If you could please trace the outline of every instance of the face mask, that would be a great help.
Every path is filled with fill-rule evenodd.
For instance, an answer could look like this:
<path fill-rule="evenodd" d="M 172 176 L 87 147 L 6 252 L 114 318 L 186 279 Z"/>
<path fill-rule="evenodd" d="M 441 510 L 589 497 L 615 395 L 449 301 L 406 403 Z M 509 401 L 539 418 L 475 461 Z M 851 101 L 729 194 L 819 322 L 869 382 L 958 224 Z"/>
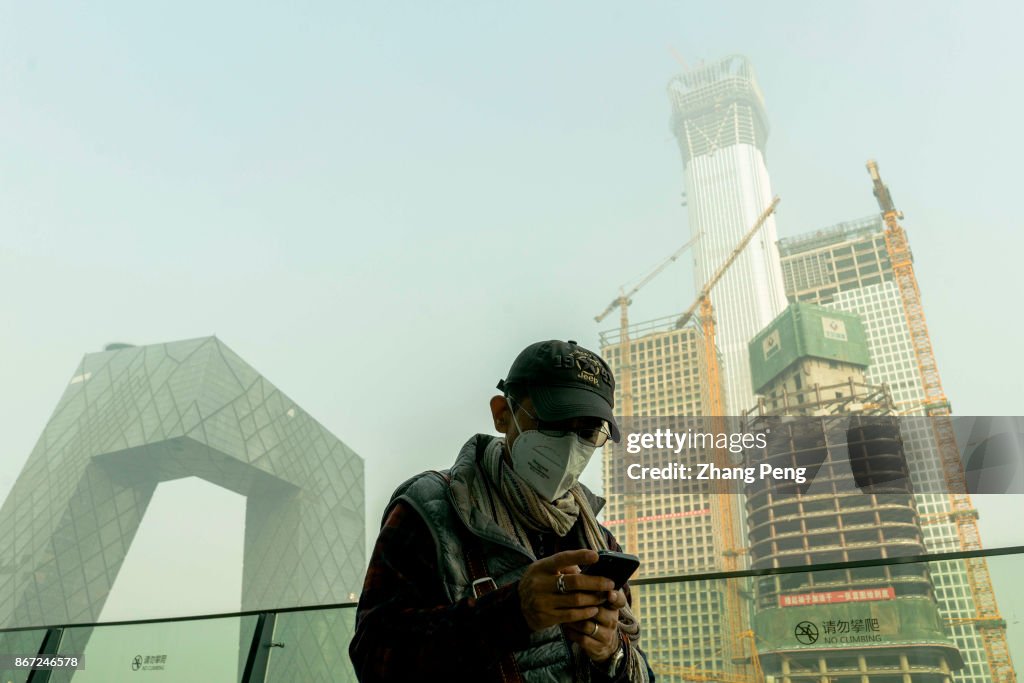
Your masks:
<path fill-rule="evenodd" d="M 523 479 L 543 498 L 552 502 L 562 497 L 576 483 L 597 447 L 584 445 L 572 431 L 562 436 L 549 436 L 535 430 L 521 431 L 510 404 L 510 409 L 519 434 L 512 446 L 510 454 L 514 471 Z"/>

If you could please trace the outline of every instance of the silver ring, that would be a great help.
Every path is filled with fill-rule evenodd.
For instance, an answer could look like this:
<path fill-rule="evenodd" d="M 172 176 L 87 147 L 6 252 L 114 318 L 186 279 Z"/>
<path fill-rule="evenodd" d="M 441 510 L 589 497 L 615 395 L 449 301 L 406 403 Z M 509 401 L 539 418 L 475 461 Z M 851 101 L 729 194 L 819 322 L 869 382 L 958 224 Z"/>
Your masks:
<path fill-rule="evenodd" d="M 599 630 L 599 625 L 596 621 L 594 624 L 594 629 L 592 633 L 590 635 L 592 638 L 596 636 Z"/>
<path fill-rule="evenodd" d="M 568 592 L 564 583 L 565 579 L 565 574 L 559 574 L 556 581 L 556 591 L 560 594 L 565 594 Z"/>

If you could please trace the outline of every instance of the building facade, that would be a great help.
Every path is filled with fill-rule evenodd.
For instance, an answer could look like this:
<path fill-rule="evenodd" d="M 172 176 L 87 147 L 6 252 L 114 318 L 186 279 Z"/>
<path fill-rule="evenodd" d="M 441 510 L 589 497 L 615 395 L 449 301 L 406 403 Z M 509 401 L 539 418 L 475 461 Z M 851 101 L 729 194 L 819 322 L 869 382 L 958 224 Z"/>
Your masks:
<path fill-rule="evenodd" d="M 639 460 L 625 451 L 624 444 L 608 443 L 603 450 L 603 478 L 606 503 L 603 523 L 614 533 L 626 551 L 637 554 L 642 560 L 636 579 L 720 571 L 721 548 L 716 540 L 712 520 L 713 492 L 692 487 L 659 486 L 630 479 L 626 468 Z M 601 353 L 617 379 L 615 406 L 622 406 L 622 369 L 627 360 L 631 368 L 633 415 L 620 418 L 623 431 L 642 429 L 646 418 L 658 418 L 650 424 L 680 426 L 702 421 L 707 398 L 703 341 L 698 327 L 675 328 L 677 315 L 630 326 L 627 358 L 620 330 L 601 334 Z M 644 629 L 644 647 L 660 681 L 687 681 L 681 671 L 722 671 L 723 622 L 719 611 L 721 582 L 657 584 L 634 588 L 634 605 Z M 683 452 L 682 458 L 694 458 L 693 452 Z M 656 466 L 663 463 L 646 461 L 645 465 Z"/>
<path fill-rule="evenodd" d="M 751 563 L 754 569 L 860 561 L 924 555 L 925 548 L 904 447 L 890 392 L 883 386 L 867 384 L 864 371 L 871 364 L 865 331 L 858 316 L 809 304 L 793 304 L 749 344 L 752 371 L 760 398 L 747 429 L 767 434 L 767 448 L 754 452 L 750 465 L 802 469 L 811 475 L 805 481 L 758 478 L 746 486 Z M 755 631 L 762 639 L 759 650 L 764 671 L 786 683 L 827 681 L 949 683 L 953 671 L 963 666 L 959 650 L 947 634 L 927 564 L 919 563 L 835 569 L 768 576 L 757 580 Z"/>
<path fill-rule="evenodd" d="M 104 605 L 157 486 L 162 482 L 194 475 L 246 497 L 241 604 L 242 611 L 348 602 L 360 591 L 365 568 L 364 469 L 361 458 L 214 336 L 147 346 L 112 345 L 102 352 L 85 354 L 0 510 L 0 545 L 18 570 L 0 573 L 0 627 L 98 622 Z M 347 642 L 337 641 L 318 653 L 316 661 L 295 662 L 296 680 L 329 680 L 323 662 L 347 663 Z M 82 652 L 92 629 L 68 629 L 66 651 Z"/>

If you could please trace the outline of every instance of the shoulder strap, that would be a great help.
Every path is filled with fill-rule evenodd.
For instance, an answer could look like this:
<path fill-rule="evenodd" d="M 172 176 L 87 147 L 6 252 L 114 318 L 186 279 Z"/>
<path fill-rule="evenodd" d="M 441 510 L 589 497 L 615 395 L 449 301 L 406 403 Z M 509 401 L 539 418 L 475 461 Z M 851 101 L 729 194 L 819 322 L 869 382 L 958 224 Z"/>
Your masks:
<path fill-rule="evenodd" d="M 465 557 L 471 578 L 474 595 L 478 598 L 496 589 L 496 584 L 491 576 L 486 575 L 486 567 L 484 563 L 480 539 L 472 534 L 467 534 L 469 538 L 464 548 L 465 552 Z M 522 683 L 523 679 L 519 670 L 513 654 L 508 652 L 498 660 L 498 667 L 502 683 Z"/>
<path fill-rule="evenodd" d="M 487 573 L 483 552 L 481 539 L 467 530 L 463 529 L 459 531 L 463 539 L 463 547 L 467 566 L 472 584 L 474 596 L 478 598 L 498 588 L 496 582 Z M 498 667 L 502 683 L 523 683 L 523 679 L 512 652 L 508 652 L 498 660 Z M 442 479 L 447 487 L 450 483 L 450 472 L 431 471 L 423 474 L 433 475 Z M 478 453 L 485 446 L 485 444 L 478 447 Z"/>

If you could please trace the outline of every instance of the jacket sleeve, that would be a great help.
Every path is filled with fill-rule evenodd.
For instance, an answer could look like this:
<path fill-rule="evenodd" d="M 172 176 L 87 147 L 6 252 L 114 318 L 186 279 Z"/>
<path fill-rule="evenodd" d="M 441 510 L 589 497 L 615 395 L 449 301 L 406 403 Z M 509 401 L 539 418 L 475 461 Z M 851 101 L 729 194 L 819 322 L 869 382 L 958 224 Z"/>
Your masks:
<path fill-rule="evenodd" d="M 506 653 L 528 647 L 530 630 L 520 610 L 517 583 L 501 587 L 478 598 L 469 597 L 453 604 L 447 598 L 438 569 L 433 539 L 425 523 L 411 506 L 398 502 L 386 519 L 372 553 L 356 615 L 355 633 L 348 650 L 358 679 L 363 683 L 420 680 L 486 680 L 497 675 L 497 662 Z"/>

